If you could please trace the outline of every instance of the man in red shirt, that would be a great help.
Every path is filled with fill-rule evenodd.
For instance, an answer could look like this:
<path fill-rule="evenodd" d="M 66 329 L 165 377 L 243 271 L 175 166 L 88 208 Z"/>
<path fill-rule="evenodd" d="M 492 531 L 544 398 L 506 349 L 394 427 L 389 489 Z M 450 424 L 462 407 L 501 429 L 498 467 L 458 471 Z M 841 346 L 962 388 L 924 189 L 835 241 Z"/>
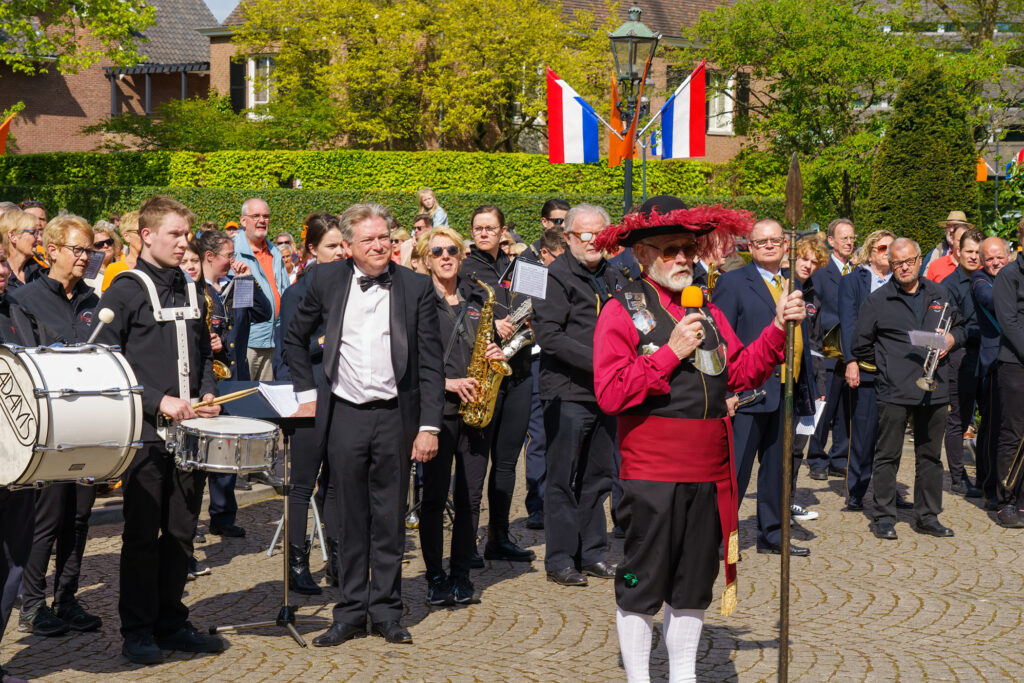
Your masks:
<path fill-rule="evenodd" d="M 633 282 L 603 308 L 594 335 L 594 378 L 597 401 L 602 411 L 617 415 L 623 497 L 616 514 L 626 533 L 624 556 L 616 574 L 617 628 L 624 667 L 629 680 L 647 680 L 653 617 L 665 603 L 664 635 L 673 680 L 693 679 L 704 610 L 710 603 L 719 565 L 718 548 L 723 545 L 727 584 L 722 603 L 722 614 L 730 614 L 736 603 L 735 564 L 738 560 L 737 493 L 726 392 L 758 388 L 783 359 L 786 321 L 801 322 L 806 314 L 801 292 L 780 295 L 774 320 L 750 346 L 744 348 L 722 313 L 711 304 L 683 309 L 681 294 L 692 282 L 694 260 L 730 245 L 735 235 L 748 233 L 754 221 L 748 213 L 716 207 L 687 208 L 675 197 L 653 197 L 640 210 L 602 233 L 597 247 L 631 246 L 645 272 L 642 279 Z M 715 368 L 703 362 L 718 349 L 727 366 Z"/>

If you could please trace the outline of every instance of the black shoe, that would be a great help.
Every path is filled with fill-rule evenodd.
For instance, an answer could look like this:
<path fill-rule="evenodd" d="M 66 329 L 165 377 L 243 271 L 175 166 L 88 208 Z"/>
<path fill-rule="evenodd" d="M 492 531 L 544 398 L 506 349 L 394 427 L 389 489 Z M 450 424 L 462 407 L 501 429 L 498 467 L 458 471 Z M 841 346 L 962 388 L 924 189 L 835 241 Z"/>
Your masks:
<path fill-rule="evenodd" d="M 220 653 L 227 647 L 225 641 L 217 636 L 201 634 L 191 623 L 187 622 L 174 633 L 167 636 L 155 638 L 156 645 L 162 649 L 193 653 Z"/>
<path fill-rule="evenodd" d="M 877 522 L 875 526 L 873 533 L 877 538 L 885 540 L 897 540 L 898 537 L 892 522 Z"/>
<path fill-rule="evenodd" d="M 42 602 L 34 611 L 22 614 L 19 623 L 18 631 L 46 637 L 51 637 L 66 634 L 70 629 L 70 625 L 55 614 L 51 607 Z"/>
<path fill-rule="evenodd" d="M 455 602 L 459 604 L 476 604 L 480 603 L 480 599 L 475 597 L 475 592 L 474 587 L 468 576 L 462 575 L 457 575 L 452 577 L 452 592 Z"/>
<path fill-rule="evenodd" d="M 234 488 L 237 490 L 246 491 L 252 490 L 251 484 L 246 478 L 242 476 L 238 476 L 236 480 Z"/>
<path fill-rule="evenodd" d="M 98 630 L 102 624 L 102 619 L 85 611 L 74 598 L 69 603 L 61 604 L 56 611 L 57 616 L 66 623 L 73 630 L 81 632 L 86 632 Z"/>
<path fill-rule="evenodd" d="M 615 577 L 616 573 L 616 568 L 603 561 L 581 567 L 582 575 L 604 579 L 611 579 Z"/>
<path fill-rule="evenodd" d="M 204 544 L 207 540 L 204 534 L 197 530 L 194 536 L 194 544 Z"/>
<path fill-rule="evenodd" d="M 122 654 L 130 661 L 137 664 L 151 665 L 160 663 L 164 660 L 164 656 L 161 650 L 157 645 L 151 635 L 147 634 L 130 634 L 125 637 L 122 649 Z"/>
<path fill-rule="evenodd" d="M 828 466 L 827 471 L 828 477 L 835 478 L 846 478 L 847 474 L 847 468 L 843 467 Z"/>
<path fill-rule="evenodd" d="M 986 498 L 984 505 L 984 509 L 987 511 L 998 511 L 1000 507 L 996 501 L 989 498 Z"/>
<path fill-rule="evenodd" d="M 484 558 L 488 560 L 502 560 L 516 562 L 532 562 L 535 558 L 535 552 L 522 548 L 508 540 L 504 541 L 489 541 L 485 547 Z"/>
<path fill-rule="evenodd" d="M 853 511 L 862 511 L 864 508 L 864 504 L 862 499 L 857 497 L 851 496 L 847 501 L 846 506 L 846 510 Z"/>
<path fill-rule="evenodd" d="M 525 528 L 533 530 L 544 530 L 544 520 L 543 511 L 535 511 L 530 513 L 525 524 Z"/>
<path fill-rule="evenodd" d="M 367 633 L 364 625 L 342 624 L 335 621 L 328 630 L 313 639 L 313 646 L 320 647 L 335 646 L 352 639 L 366 637 Z"/>
<path fill-rule="evenodd" d="M 617 539 L 625 539 L 626 534 L 623 528 L 616 524 L 613 528 L 613 537 Z"/>
<path fill-rule="evenodd" d="M 981 498 L 983 494 L 982 490 L 974 486 L 966 478 L 955 484 L 951 485 L 951 492 L 955 494 L 963 496 L 966 498 Z"/>
<path fill-rule="evenodd" d="M 896 508 L 909 510 L 914 508 L 914 503 L 903 498 L 898 496 L 896 500 Z"/>
<path fill-rule="evenodd" d="M 756 548 L 757 553 L 762 554 L 782 555 L 782 551 L 781 547 L 777 545 L 762 545 L 758 544 Z M 806 547 L 791 544 L 789 551 L 791 556 L 804 557 L 810 555 L 810 549 Z"/>
<path fill-rule="evenodd" d="M 1005 528 L 1011 528 L 1015 529 L 1024 528 L 1024 519 L 1022 519 L 1015 505 L 1008 505 L 1001 506 L 997 513 L 997 521 L 999 525 Z"/>
<path fill-rule="evenodd" d="M 309 556 L 310 546 L 307 541 L 304 546 L 289 544 L 288 552 L 289 556 L 289 589 L 297 593 L 305 595 L 322 595 L 322 590 L 312 578 L 309 568 Z"/>
<path fill-rule="evenodd" d="M 325 569 L 325 579 L 329 586 L 338 587 L 339 583 L 338 574 L 338 565 L 339 549 L 338 542 L 335 538 L 327 537 L 328 558 L 328 562 Z"/>
<path fill-rule="evenodd" d="M 929 522 L 915 522 L 913 527 L 916 532 L 942 538 L 954 537 L 954 531 L 944 526 L 936 519 Z"/>
<path fill-rule="evenodd" d="M 470 568 L 475 569 L 482 569 L 485 567 L 485 563 L 482 557 L 478 553 L 474 551 L 470 559 Z"/>
<path fill-rule="evenodd" d="M 245 529 L 234 524 L 220 525 L 211 522 L 209 526 L 209 533 L 220 536 L 237 538 L 244 537 L 246 533 Z"/>
<path fill-rule="evenodd" d="M 283 479 L 271 473 L 265 472 L 259 472 L 249 475 L 249 481 L 264 484 L 273 487 L 277 495 L 283 495 L 284 491 L 284 483 Z"/>
<path fill-rule="evenodd" d="M 453 606 L 455 603 L 455 598 L 452 586 L 448 579 L 445 575 L 441 574 L 431 579 L 428 579 L 428 587 L 426 603 L 432 606 Z"/>
<path fill-rule="evenodd" d="M 384 621 L 384 622 L 372 624 L 372 632 L 383 637 L 387 642 L 397 644 L 412 644 L 412 637 L 408 630 L 401 626 L 398 621 Z"/>
<path fill-rule="evenodd" d="M 814 467 L 810 469 L 809 477 L 813 480 L 819 480 L 819 481 L 828 479 L 828 468 L 824 467 Z"/>
<path fill-rule="evenodd" d="M 192 575 L 191 580 L 198 576 L 203 576 L 212 574 L 212 570 L 207 566 L 198 563 L 198 562 L 194 555 L 190 560 L 189 570 L 189 574 Z"/>
<path fill-rule="evenodd" d="M 569 566 L 559 570 L 547 572 L 547 579 L 562 586 L 587 586 L 588 582 L 587 578 L 573 567 Z"/>

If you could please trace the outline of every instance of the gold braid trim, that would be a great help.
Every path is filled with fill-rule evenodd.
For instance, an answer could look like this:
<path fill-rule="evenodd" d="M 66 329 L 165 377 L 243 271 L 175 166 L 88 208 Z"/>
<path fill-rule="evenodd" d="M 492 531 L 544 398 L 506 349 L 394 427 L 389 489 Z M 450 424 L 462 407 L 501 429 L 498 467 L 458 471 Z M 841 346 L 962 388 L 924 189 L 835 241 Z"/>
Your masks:
<path fill-rule="evenodd" d="M 738 530 L 733 530 L 730 534 L 729 539 L 726 564 L 734 564 L 738 563 L 739 559 L 738 534 Z"/>
<path fill-rule="evenodd" d="M 737 586 L 737 582 L 735 581 L 728 585 L 727 585 L 721 599 L 721 616 L 728 616 L 736 609 L 738 600 Z"/>

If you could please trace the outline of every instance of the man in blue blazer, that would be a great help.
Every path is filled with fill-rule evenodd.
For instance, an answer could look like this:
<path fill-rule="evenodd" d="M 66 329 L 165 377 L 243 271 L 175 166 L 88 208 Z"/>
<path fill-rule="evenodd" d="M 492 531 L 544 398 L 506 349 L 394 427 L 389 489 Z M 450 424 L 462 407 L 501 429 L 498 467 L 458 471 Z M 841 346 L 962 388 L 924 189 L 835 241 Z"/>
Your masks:
<path fill-rule="evenodd" d="M 811 479 L 826 480 L 828 476 L 845 477 L 847 473 L 847 464 L 850 441 L 849 431 L 850 413 L 850 391 L 845 381 L 844 366 L 833 358 L 825 358 L 827 375 L 825 391 L 826 407 L 809 442 L 807 458 Z M 856 236 L 852 220 L 845 218 L 837 218 L 830 223 L 827 230 L 827 239 L 832 251 L 828 265 L 816 271 L 811 278 L 815 290 L 821 298 L 820 320 L 823 332 L 827 333 L 839 324 L 839 287 L 840 279 L 851 272 L 853 267 L 851 260 L 854 251 Z M 826 455 L 825 447 L 831 431 L 831 446 Z"/>
<path fill-rule="evenodd" d="M 758 397 L 737 409 L 733 419 L 734 449 L 740 502 L 744 496 L 750 477 L 755 456 L 759 458 L 757 493 L 757 551 L 761 553 L 780 554 L 783 517 L 781 503 L 781 476 L 783 428 L 793 429 L 793 424 L 782 426 L 783 369 L 781 365 L 757 391 Z M 742 268 L 724 274 L 717 280 L 712 300 L 724 313 L 743 344 L 752 343 L 773 318 L 777 299 L 785 287 L 782 263 L 786 253 L 786 239 L 781 225 L 775 219 L 763 219 L 755 223 L 749 237 L 752 263 Z M 808 331 L 803 324 L 798 339 L 798 361 L 795 367 L 797 407 L 798 414 L 813 414 L 813 398 L 821 395 L 814 384 Z M 793 545 L 788 550 L 793 555 L 808 556 L 809 548 Z M 730 402 L 730 408 L 753 393 L 746 392 Z"/>

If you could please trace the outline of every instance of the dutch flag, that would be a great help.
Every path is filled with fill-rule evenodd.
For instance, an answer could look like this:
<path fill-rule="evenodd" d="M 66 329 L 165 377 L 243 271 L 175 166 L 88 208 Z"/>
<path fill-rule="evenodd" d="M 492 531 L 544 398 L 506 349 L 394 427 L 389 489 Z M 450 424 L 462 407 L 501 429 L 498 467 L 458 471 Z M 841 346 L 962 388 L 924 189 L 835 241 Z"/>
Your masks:
<path fill-rule="evenodd" d="M 686 80 L 678 87 L 659 112 L 662 135 L 662 159 L 675 158 L 700 157 L 705 156 L 705 135 L 706 121 L 705 98 L 705 63 L 703 60 Z"/>
<path fill-rule="evenodd" d="M 582 99 L 575 90 L 548 67 L 547 72 L 547 101 L 548 107 L 547 118 L 549 138 L 549 163 L 593 163 L 600 160 L 598 116 L 591 106 Z"/>

